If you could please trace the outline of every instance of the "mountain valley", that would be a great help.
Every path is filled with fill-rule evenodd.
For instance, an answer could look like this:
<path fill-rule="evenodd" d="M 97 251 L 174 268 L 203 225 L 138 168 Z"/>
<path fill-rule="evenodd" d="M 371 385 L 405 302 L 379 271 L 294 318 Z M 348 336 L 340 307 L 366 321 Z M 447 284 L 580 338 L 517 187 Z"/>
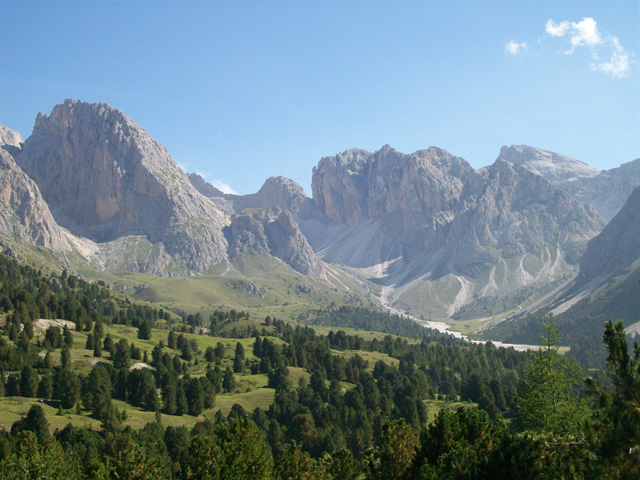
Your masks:
<path fill-rule="evenodd" d="M 355 148 L 320 160 L 312 173 L 312 198 L 295 182 L 283 177 L 270 177 L 256 194 L 226 195 L 194 173 L 188 175 L 178 167 L 167 151 L 126 115 L 109 105 L 67 100 L 48 115 L 37 115 L 33 133 L 25 140 L 5 126 L 0 131 L 0 188 L 3 210 L 0 227 L 3 250 L 26 260 L 40 258 L 89 278 L 104 279 L 142 298 L 150 298 L 187 309 L 242 308 L 246 302 L 261 310 L 277 309 L 295 316 L 324 303 L 382 305 L 421 320 L 444 321 L 467 332 L 491 334 L 493 325 L 533 312 L 564 313 L 607 282 L 640 255 L 636 248 L 620 248 L 616 257 L 606 251 L 612 240 L 598 240 L 599 233 L 621 240 L 629 225 L 637 226 L 638 203 L 624 204 L 634 188 L 640 184 L 640 159 L 603 172 L 560 154 L 525 146 L 503 147 L 494 163 L 476 170 L 465 160 L 435 146 L 406 155 L 387 145 L 373 153 Z M 207 284 L 223 294 L 195 294 L 192 305 L 185 301 L 184 282 Z M 608 278 L 595 283 L 594 272 L 603 272 L 602 262 L 611 267 Z"/>

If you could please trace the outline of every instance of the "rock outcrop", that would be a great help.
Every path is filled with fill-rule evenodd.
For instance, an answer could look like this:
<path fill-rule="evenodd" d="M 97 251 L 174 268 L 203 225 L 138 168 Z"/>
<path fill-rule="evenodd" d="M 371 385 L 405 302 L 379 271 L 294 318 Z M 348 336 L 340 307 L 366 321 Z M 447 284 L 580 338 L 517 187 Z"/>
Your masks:
<path fill-rule="evenodd" d="M 465 183 L 473 171 L 468 162 L 445 151 L 434 147 L 407 155 L 398 152 L 387 145 L 373 154 L 357 149 L 349 150 L 336 156 L 323 158 L 313 170 L 312 183 L 313 198 L 320 211 L 337 224 L 353 225 L 364 219 L 378 220 L 384 233 L 418 250 L 433 249 L 444 240 L 447 225 L 451 222 Z"/>
<path fill-rule="evenodd" d="M 506 296 L 533 285 L 541 287 L 575 271 L 577 261 L 588 240 L 598 233 L 605 223 L 593 208 L 582 204 L 541 177 L 520 166 L 499 159 L 489 167 L 476 171 L 464 160 L 434 147 L 406 156 L 386 146 L 373 154 L 360 150 L 350 150 L 339 155 L 322 159 L 314 170 L 312 188 L 317 206 L 334 224 L 316 231 L 301 225 L 310 241 L 323 260 L 343 263 L 360 271 L 363 276 L 387 286 L 383 291 L 383 301 L 398 308 L 444 315 L 452 315 L 484 298 Z"/>
<path fill-rule="evenodd" d="M 575 265 L 586 242 L 600 231 L 604 224 L 601 218 L 593 208 L 582 204 L 541 177 L 524 168 L 498 159 L 494 164 L 478 171 L 466 184 L 448 234 L 446 243 L 452 251 L 452 261 L 456 270 L 473 277 L 491 267 L 500 258 L 508 258 L 542 251 L 546 248 L 560 248 L 565 261 Z"/>
<path fill-rule="evenodd" d="M 576 280 L 579 285 L 586 284 L 597 278 L 605 279 L 619 272 L 633 262 L 640 258 L 640 187 L 636 187 L 628 198 L 623 207 L 601 232 L 588 243 L 587 248 L 580 262 L 580 271 Z"/>
<path fill-rule="evenodd" d="M 224 192 L 223 192 L 207 182 L 206 182 L 202 176 L 196 173 L 191 173 L 187 175 L 191 184 L 203 195 L 210 198 L 215 197 L 223 197 L 225 196 Z"/>
<path fill-rule="evenodd" d="M 70 249 L 64 232 L 56 223 L 36 184 L 19 168 L 10 152 L 17 153 L 23 140 L 20 134 L 2 126 L 0 130 L 0 208 L 2 212 L 0 216 L 0 233 L 9 239 L 15 239 L 58 251 Z"/>
<path fill-rule="evenodd" d="M 640 184 L 640 159 L 623 164 L 619 167 L 601 172 L 575 159 L 549 151 L 527 146 L 503 146 L 497 158 L 519 165 L 541 176 L 579 200 L 596 208 L 606 221 L 611 220 L 622 207 L 633 189 Z"/>
<path fill-rule="evenodd" d="M 229 222 L 228 217 L 194 188 L 183 171 L 176 165 L 164 148 L 123 113 L 105 104 L 95 104 L 66 100 L 63 104 L 55 107 L 50 116 L 39 114 L 32 134 L 26 141 L 16 159 L 19 165 L 38 185 L 58 222 L 77 235 L 87 237 L 98 242 L 106 242 L 130 235 L 144 235 L 152 243 L 161 242 L 174 261 L 193 271 L 203 271 L 225 258 L 227 245 L 222 230 Z"/>
<path fill-rule="evenodd" d="M 323 275 L 323 268 L 321 262 L 314 253 L 289 211 L 284 211 L 277 207 L 252 210 L 247 210 L 242 214 L 234 216 L 230 225 L 227 230 L 227 235 L 229 242 L 229 255 L 231 259 L 241 254 L 248 253 L 257 253 L 274 256 L 281 259 L 295 270 L 304 275 L 308 275 L 318 278 Z"/>

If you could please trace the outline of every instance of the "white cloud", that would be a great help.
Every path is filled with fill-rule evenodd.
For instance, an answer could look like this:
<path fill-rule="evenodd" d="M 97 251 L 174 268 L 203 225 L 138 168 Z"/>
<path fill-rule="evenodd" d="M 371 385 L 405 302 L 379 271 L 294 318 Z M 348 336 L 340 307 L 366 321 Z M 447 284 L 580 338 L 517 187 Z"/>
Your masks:
<path fill-rule="evenodd" d="M 566 20 L 556 25 L 550 18 L 546 25 L 546 31 L 549 35 L 554 36 L 564 36 L 569 28 L 570 24 Z"/>
<path fill-rule="evenodd" d="M 512 40 L 506 44 L 505 47 L 505 51 L 509 54 L 514 56 L 518 54 L 522 51 L 526 51 L 527 50 L 527 46 L 526 42 L 518 43 Z"/>
<path fill-rule="evenodd" d="M 229 185 L 218 179 L 212 179 L 210 182 L 213 186 L 220 190 L 224 193 L 237 195 L 237 192 L 231 187 Z"/>
<path fill-rule="evenodd" d="M 602 56 L 610 60 L 590 65 L 593 71 L 597 71 L 620 78 L 626 76 L 631 66 L 633 54 L 625 50 L 615 36 L 608 34 L 603 37 L 598 29 L 596 20 L 586 16 L 579 22 L 563 21 L 557 24 L 552 20 L 548 20 L 545 29 L 546 33 L 552 37 L 561 37 L 570 36 L 570 44 L 571 48 L 563 53 L 568 55 L 573 54 L 578 47 L 587 47 L 594 61 L 598 61 Z"/>
<path fill-rule="evenodd" d="M 613 50 L 609 61 L 592 66 L 593 69 L 619 78 L 626 77 L 628 71 L 629 71 L 631 62 L 630 53 L 625 51 L 616 37 L 612 37 Z"/>
<path fill-rule="evenodd" d="M 597 28 L 597 22 L 592 18 L 584 18 L 581 22 L 573 23 L 572 26 L 575 34 L 571 37 L 572 48 L 585 45 L 594 46 L 602 43 L 602 39 Z"/>

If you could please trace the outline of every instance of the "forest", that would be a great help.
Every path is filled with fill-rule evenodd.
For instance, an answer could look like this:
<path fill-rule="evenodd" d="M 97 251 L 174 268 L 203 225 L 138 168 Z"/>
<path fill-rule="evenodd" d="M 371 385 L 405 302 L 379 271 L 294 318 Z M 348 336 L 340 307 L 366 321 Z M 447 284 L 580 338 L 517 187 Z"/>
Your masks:
<path fill-rule="evenodd" d="M 342 307 L 321 310 L 311 325 L 268 317 L 256 319 L 246 312 L 217 310 L 206 320 L 199 312 L 188 314 L 134 301 L 99 281 L 91 283 L 69 273 L 45 273 L 0 254 L 0 424 L 0 475 L 4 478 L 110 478 L 333 479 L 640 478 L 640 347 L 628 345 L 621 322 L 602 324 L 606 369 L 586 369 L 561 350 L 562 335 L 551 318 L 539 325 L 541 350 L 525 353 L 486 344 L 474 344 L 419 327 L 408 319 L 362 308 Z"/>

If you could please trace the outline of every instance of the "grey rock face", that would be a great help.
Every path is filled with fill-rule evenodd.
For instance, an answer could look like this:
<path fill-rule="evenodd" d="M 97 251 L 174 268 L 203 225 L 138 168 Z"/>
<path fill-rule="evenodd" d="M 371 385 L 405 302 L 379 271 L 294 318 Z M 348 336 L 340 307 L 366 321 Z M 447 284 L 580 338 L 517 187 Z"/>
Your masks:
<path fill-rule="evenodd" d="M 210 198 L 213 197 L 223 197 L 225 196 L 224 192 L 223 192 L 204 180 L 202 176 L 196 173 L 191 173 L 187 175 L 191 184 L 203 195 Z"/>
<path fill-rule="evenodd" d="M 17 132 L 6 127 L 7 126 L 0 125 L 0 148 L 11 147 L 15 147 L 19 149 L 24 141 L 23 137 Z"/>
<path fill-rule="evenodd" d="M 268 178 L 258 192 L 253 194 L 232 197 L 234 207 L 236 211 L 240 212 L 247 208 L 269 208 L 276 207 L 290 212 L 297 221 L 302 221 L 310 219 L 319 219 L 326 221 L 324 217 L 313 201 L 306 194 L 302 188 L 297 182 L 282 176 Z"/>
<path fill-rule="evenodd" d="M 640 158 L 620 166 L 620 167 L 600 172 L 577 160 L 553 152 L 526 146 L 501 147 L 499 158 L 521 166 L 543 177 L 563 190 L 571 194 L 579 200 L 592 206 L 608 221 L 612 219 L 624 204 L 633 189 L 640 184 Z"/>
<path fill-rule="evenodd" d="M 445 235 L 446 226 L 451 222 L 465 183 L 473 171 L 468 162 L 445 151 L 434 147 L 406 155 L 386 146 L 372 154 L 362 150 L 354 149 L 332 157 L 323 158 L 313 170 L 312 187 L 314 200 L 319 209 L 335 223 L 352 225 L 366 218 L 378 220 L 384 232 L 419 250 L 431 248 L 441 242 Z"/>
<path fill-rule="evenodd" d="M 163 147 L 121 112 L 105 104 L 91 104 L 67 99 L 64 104 L 55 107 L 50 116 L 39 114 L 32 134 L 27 140 L 17 158 L 19 164 L 37 184 L 59 223 L 74 233 L 101 242 L 109 241 L 128 235 L 145 234 L 151 243 L 162 242 L 168 253 L 173 259 L 195 271 L 202 271 L 225 258 L 227 244 L 221 229 L 229 222 L 224 213 L 196 191 L 182 170 L 177 166 Z"/>
<path fill-rule="evenodd" d="M 230 225 L 227 230 L 227 236 L 229 240 L 229 257 L 233 258 L 241 254 L 255 252 L 274 256 L 281 259 L 295 270 L 305 275 L 319 277 L 323 275 L 323 267 L 301 232 L 289 211 L 284 211 L 277 207 L 264 209 L 248 210 L 242 214 L 234 216 Z"/>
<path fill-rule="evenodd" d="M 462 194 L 446 242 L 452 253 L 452 260 L 456 270 L 473 277 L 491 267 L 499 257 L 508 258 L 527 253 L 538 252 L 549 246 L 560 246 L 566 261 L 575 264 L 585 243 L 602 229 L 603 221 L 593 208 L 580 203 L 539 176 L 522 167 L 498 159 L 493 165 L 481 170 L 468 181 Z"/>
<path fill-rule="evenodd" d="M 523 166 L 528 170 L 546 179 L 550 182 L 556 185 L 566 182 L 573 182 L 577 179 L 593 178 L 597 176 L 600 172 L 584 163 L 567 156 L 546 150 L 524 145 L 513 145 L 509 147 L 503 146 L 500 151 L 498 158 L 505 161 Z"/>
<path fill-rule="evenodd" d="M 587 283 L 594 279 L 607 277 L 618 272 L 640 257 L 640 187 L 636 187 L 633 191 L 620 211 L 607 225 L 598 236 L 594 237 L 588 244 L 586 251 L 580 262 L 580 271 L 575 283 L 582 284 Z"/>
<path fill-rule="evenodd" d="M 18 167 L 13 158 L 4 147 L 8 146 L 10 150 L 17 149 L 22 142 L 20 135 L 2 126 L 0 130 L 0 211 L 0 234 L 10 238 L 16 237 L 22 241 L 58 251 L 68 250 L 69 246 L 64 233 L 56 223 L 36 184 Z"/>
<path fill-rule="evenodd" d="M 364 276 L 384 285 L 381 297 L 383 303 L 398 308 L 436 315 L 450 316 L 484 298 L 502 298 L 513 295 L 508 302 L 488 300 L 485 304 L 502 304 L 517 305 L 520 288 L 546 285 L 571 273 L 587 241 L 600 231 L 604 221 L 593 208 L 582 204 L 541 177 L 520 166 L 499 160 L 489 167 L 475 171 L 463 160 L 435 147 L 406 156 L 387 146 L 373 154 L 360 150 L 351 150 L 339 155 L 322 159 L 313 174 L 314 200 L 322 212 L 333 221 L 331 226 L 315 229 L 312 243 L 322 258 L 343 263 L 356 269 Z"/>

